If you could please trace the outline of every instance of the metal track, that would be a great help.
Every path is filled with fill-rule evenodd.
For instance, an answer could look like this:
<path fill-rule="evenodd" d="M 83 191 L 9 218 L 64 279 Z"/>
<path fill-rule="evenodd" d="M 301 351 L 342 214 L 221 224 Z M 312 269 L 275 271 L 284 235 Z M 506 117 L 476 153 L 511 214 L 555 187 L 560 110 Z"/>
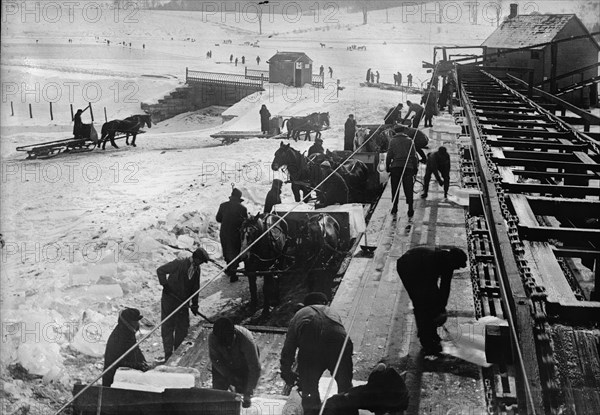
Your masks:
<path fill-rule="evenodd" d="M 562 340 L 552 324 L 559 322 L 573 326 L 592 326 L 600 320 L 600 303 L 593 301 L 597 292 L 581 286 L 582 266 L 572 258 L 600 259 L 600 230 L 592 228 L 600 213 L 599 157 L 595 143 L 497 78 L 477 68 L 459 67 L 460 93 L 464 111 L 458 121 L 463 123 L 463 143 L 469 135 L 470 145 L 463 148 L 461 167 L 463 185 L 481 190 L 481 211 L 467 215 L 467 223 L 477 316 L 493 315 L 508 319 L 512 327 L 514 366 L 497 367 L 484 371 L 486 390 L 490 413 L 504 412 L 509 406 L 517 405 L 520 413 L 557 413 L 566 408 L 575 409 L 574 413 L 584 413 L 581 401 L 568 390 L 572 387 L 569 377 L 557 367 L 557 355 L 552 344 Z M 588 383 L 591 400 L 600 399 L 600 371 Z M 597 366 L 598 354 L 586 350 L 587 355 L 579 355 Z M 562 358 L 561 350 L 558 354 L 559 365 Z M 598 280 L 598 269 L 596 265 L 596 284 Z"/>

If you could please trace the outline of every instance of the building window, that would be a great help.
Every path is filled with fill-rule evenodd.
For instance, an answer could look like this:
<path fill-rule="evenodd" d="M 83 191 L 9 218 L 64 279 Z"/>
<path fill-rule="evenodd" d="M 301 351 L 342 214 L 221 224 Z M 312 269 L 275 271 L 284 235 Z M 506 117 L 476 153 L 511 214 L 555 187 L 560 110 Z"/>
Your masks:
<path fill-rule="evenodd" d="M 531 53 L 531 59 L 534 59 L 539 60 L 540 58 L 540 52 L 537 50 L 532 50 Z"/>

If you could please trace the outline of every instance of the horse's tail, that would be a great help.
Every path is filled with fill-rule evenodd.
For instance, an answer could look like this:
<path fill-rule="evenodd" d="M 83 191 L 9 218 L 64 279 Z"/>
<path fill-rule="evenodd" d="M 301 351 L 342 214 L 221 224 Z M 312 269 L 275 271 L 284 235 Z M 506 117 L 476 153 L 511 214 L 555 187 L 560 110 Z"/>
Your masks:
<path fill-rule="evenodd" d="M 281 129 L 282 128 L 285 126 L 286 122 L 287 122 L 291 119 L 284 119 L 282 123 Z M 289 127 L 289 122 L 288 124 L 288 129 Z"/>

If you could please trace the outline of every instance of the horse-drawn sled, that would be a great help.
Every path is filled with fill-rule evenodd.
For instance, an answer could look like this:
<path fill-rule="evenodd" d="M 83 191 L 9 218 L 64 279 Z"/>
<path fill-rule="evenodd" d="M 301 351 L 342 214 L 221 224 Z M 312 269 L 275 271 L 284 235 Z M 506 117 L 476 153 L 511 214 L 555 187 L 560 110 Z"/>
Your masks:
<path fill-rule="evenodd" d="M 114 148 L 118 148 L 115 141 L 121 139 L 125 138 L 127 145 L 136 146 L 135 142 L 137 135 L 145 133 L 140 128 L 146 125 L 150 128 L 152 126 L 150 115 L 135 115 L 122 120 L 112 120 L 103 124 L 100 139 L 93 125 L 94 124 L 82 124 L 79 131 L 79 136 L 66 139 L 40 143 L 36 144 L 16 147 L 17 151 L 27 152 L 27 159 L 48 158 L 56 156 L 62 153 L 73 153 L 88 152 L 101 147 L 104 149 L 108 140 Z M 132 137 L 131 143 L 128 139 Z"/>

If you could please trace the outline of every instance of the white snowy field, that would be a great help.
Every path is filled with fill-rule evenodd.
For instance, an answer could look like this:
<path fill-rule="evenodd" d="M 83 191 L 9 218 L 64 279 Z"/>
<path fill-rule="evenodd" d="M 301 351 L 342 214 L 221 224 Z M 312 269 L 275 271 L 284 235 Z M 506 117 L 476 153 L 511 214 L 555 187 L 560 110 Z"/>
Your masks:
<path fill-rule="evenodd" d="M 393 83 L 392 72 L 412 73 L 417 84 L 429 78 L 420 61 L 431 61 L 434 45 L 478 45 L 494 30 L 495 24 L 480 17 L 477 24 L 470 24 L 464 5 L 460 22 L 424 23 L 421 9 L 407 17 L 406 7 L 369 12 L 368 24 L 362 26 L 362 15 L 337 8 L 334 15 L 305 16 L 293 22 L 276 13 L 263 23 L 263 35 L 257 34 L 257 23 L 241 15 L 238 22 L 231 15 L 139 10 L 135 15 L 119 15 L 102 8 L 99 21 L 81 18 L 84 9 L 75 8 L 72 23 L 66 15 L 59 21 L 52 20 L 41 5 L 39 21 L 17 9 L 3 9 L 1 64 L 2 88 L 0 143 L 2 178 L 0 215 L 3 240 L 0 296 L 3 334 L 1 348 L 2 411 L 9 413 L 29 405 L 32 413 L 47 413 L 68 399 L 75 378 L 89 383 L 102 370 L 104 343 L 121 307 L 137 307 L 147 318 L 146 330 L 160 319 L 159 287 L 154 269 L 178 255 L 168 244 L 187 248 L 199 243 L 222 261 L 215 215 L 219 204 L 229 197 L 232 183 L 242 191 L 250 213 L 260 212 L 272 179 L 283 173 L 273 173 L 269 167 L 280 141 L 254 138 L 223 146 L 209 135 L 222 130 L 260 130 L 258 111 L 264 103 L 273 115 L 297 115 L 329 111 L 333 128 L 323 132 L 326 149 L 342 149 L 343 123 L 352 112 L 360 123 L 379 123 L 390 107 L 409 98 L 403 93 L 360 87 L 368 68 L 380 72 L 382 82 Z M 221 125 L 219 118 L 198 114 L 184 114 L 156 125 L 138 138 L 136 147 L 102 150 L 28 162 L 17 146 L 71 137 L 70 104 L 79 109 L 92 102 L 96 129 L 100 130 L 106 108 L 108 120 L 141 112 L 139 103 L 156 101 L 185 81 L 185 68 L 242 74 L 245 66 L 229 64 L 229 56 L 246 57 L 248 68 L 269 69 L 265 61 L 278 51 L 304 51 L 314 62 L 314 71 L 331 66 L 335 72 L 324 89 L 298 89 L 268 84 L 264 92 L 251 95 L 224 112 L 237 117 Z M 201 294 L 200 311 L 210 315 L 247 297 L 245 281 L 233 287 L 219 279 Z M 155 333 L 141 348 L 151 359 L 162 354 L 161 338 Z M 208 282 L 218 274 L 216 266 L 203 266 L 202 282 Z M 312 144 L 304 141 L 291 144 L 303 152 Z M 346 51 L 351 44 L 368 46 L 366 51 Z M 283 202 L 293 200 L 289 187 L 284 187 Z M 338 78 L 344 88 L 337 96 L 333 85 Z M 31 375 L 14 370 L 18 361 Z M 50 120 L 49 101 L 53 101 L 54 120 Z M 507 2 L 501 2 L 503 15 L 507 14 Z M 258 40 L 260 47 L 243 45 Z M 91 122 L 89 111 L 82 120 Z M 212 60 L 205 56 L 212 49 Z"/>

